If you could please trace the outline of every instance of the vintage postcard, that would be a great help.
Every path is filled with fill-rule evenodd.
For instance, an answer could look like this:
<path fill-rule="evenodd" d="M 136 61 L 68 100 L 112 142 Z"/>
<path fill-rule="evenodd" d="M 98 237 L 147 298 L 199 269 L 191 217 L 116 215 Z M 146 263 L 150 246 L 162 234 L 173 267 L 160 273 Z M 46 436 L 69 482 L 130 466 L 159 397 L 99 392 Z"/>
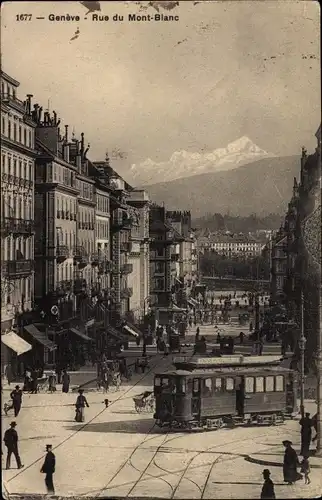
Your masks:
<path fill-rule="evenodd" d="M 219 0 L 210 1 L 4 1 L 1 8 L 1 350 L 2 488 L 6 499 L 62 498 L 229 499 L 319 498 L 322 490 L 321 426 L 322 422 L 321 253 L 321 141 L 320 6 L 314 1 Z"/>

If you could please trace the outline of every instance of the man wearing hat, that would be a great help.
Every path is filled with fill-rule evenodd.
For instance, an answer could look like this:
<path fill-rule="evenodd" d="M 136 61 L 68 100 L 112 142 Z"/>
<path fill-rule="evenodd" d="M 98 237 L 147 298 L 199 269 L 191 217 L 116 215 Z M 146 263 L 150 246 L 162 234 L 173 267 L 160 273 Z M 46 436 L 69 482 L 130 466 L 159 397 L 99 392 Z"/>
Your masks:
<path fill-rule="evenodd" d="M 52 445 L 46 445 L 46 450 L 47 452 L 43 465 L 41 469 L 41 473 L 45 473 L 46 474 L 45 478 L 45 482 L 48 494 L 49 493 L 54 494 L 53 475 L 55 471 L 55 467 L 56 461 L 55 456 L 52 451 Z"/>
<path fill-rule="evenodd" d="M 21 463 L 21 461 L 18 450 L 18 436 L 17 432 L 15 428 L 16 426 L 16 422 L 12 421 L 10 425 L 10 428 L 5 431 L 4 438 L 4 442 L 6 446 L 8 451 L 7 450 L 6 470 L 10 469 L 10 465 L 11 457 L 12 453 L 13 453 L 16 459 L 17 464 L 17 468 L 20 469 L 25 466 Z"/>
<path fill-rule="evenodd" d="M 21 389 L 20 389 L 19 385 L 17 385 L 10 395 L 12 401 L 12 405 L 8 408 L 7 407 L 6 413 L 13 408 L 14 410 L 14 416 L 17 417 L 20 411 L 22 402 L 22 398 L 23 394 Z"/>
<path fill-rule="evenodd" d="M 299 463 L 296 451 L 292 447 L 292 442 L 288 440 L 284 440 L 283 443 L 285 450 L 283 466 L 284 481 L 289 484 L 293 484 L 298 478 L 297 467 Z"/>
<path fill-rule="evenodd" d="M 273 482 L 270 478 L 270 472 L 268 469 L 264 469 L 262 473 L 263 474 L 264 482 L 261 493 L 261 499 L 269 500 L 271 499 L 275 499 L 274 483 Z"/>

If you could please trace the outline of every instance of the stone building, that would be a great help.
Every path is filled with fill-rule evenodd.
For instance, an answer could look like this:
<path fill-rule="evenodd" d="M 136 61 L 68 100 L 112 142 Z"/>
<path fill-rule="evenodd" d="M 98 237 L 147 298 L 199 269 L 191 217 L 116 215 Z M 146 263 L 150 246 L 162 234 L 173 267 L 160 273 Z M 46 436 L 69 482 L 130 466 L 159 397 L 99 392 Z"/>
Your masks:
<path fill-rule="evenodd" d="M 23 327 L 23 322 L 29 318 L 34 302 L 34 167 L 36 153 L 35 148 L 35 124 L 31 114 L 31 95 L 23 102 L 16 95 L 20 83 L 6 73 L 1 72 L 1 244 L 1 332 L 2 338 L 1 360 L 2 370 L 9 364 L 15 374 L 21 372 L 20 361 L 24 356 L 24 352 L 31 350 L 31 344 L 23 343 L 17 334 Z"/>
<path fill-rule="evenodd" d="M 129 262 L 133 267 L 133 272 L 128 276 L 129 298 L 129 310 L 132 314 L 135 323 L 142 323 L 148 309 L 148 305 L 150 294 L 150 278 L 149 274 L 150 270 L 149 251 L 149 209 L 150 203 L 148 195 L 144 190 L 133 189 L 130 193 L 128 204 L 137 210 L 133 214 L 133 222 L 130 235 L 130 249 Z"/>

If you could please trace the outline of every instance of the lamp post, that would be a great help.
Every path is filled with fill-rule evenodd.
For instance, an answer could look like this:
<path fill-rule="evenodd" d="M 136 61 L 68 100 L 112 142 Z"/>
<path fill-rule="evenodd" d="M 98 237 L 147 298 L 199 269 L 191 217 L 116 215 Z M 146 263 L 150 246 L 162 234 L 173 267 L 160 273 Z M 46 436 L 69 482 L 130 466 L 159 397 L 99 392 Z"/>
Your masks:
<path fill-rule="evenodd" d="M 322 452 L 321 430 L 322 430 L 322 377 L 322 323 L 322 286 L 320 286 L 320 290 L 319 311 L 320 315 L 319 322 L 319 329 L 317 339 L 318 344 L 317 347 L 317 441 L 316 454 L 321 456 Z"/>
<path fill-rule="evenodd" d="M 306 339 L 304 335 L 304 301 L 303 292 L 301 292 L 301 336 L 299 340 L 300 358 L 300 409 L 301 417 L 304 418 L 304 397 L 305 377 L 305 351 Z"/>

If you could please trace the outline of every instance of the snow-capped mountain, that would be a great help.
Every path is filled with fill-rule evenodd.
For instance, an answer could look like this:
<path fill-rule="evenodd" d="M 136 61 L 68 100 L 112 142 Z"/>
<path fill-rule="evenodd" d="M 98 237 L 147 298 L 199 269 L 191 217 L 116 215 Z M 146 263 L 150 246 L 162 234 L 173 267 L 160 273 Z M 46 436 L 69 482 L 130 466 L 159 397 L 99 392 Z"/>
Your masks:
<path fill-rule="evenodd" d="M 247 137 L 244 136 L 231 143 L 225 148 L 220 148 L 216 149 L 212 152 L 203 154 L 199 153 L 191 153 L 183 150 L 178 152 L 174 152 L 168 161 L 158 163 L 149 158 L 141 163 L 132 165 L 127 175 L 129 176 L 129 182 L 136 186 L 152 184 L 169 181 L 201 174 L 211 172 L 225 171 L 230 170 L 265 157 L 273 157 L 276 156 L 263 150 L 256 145 Z"/>

